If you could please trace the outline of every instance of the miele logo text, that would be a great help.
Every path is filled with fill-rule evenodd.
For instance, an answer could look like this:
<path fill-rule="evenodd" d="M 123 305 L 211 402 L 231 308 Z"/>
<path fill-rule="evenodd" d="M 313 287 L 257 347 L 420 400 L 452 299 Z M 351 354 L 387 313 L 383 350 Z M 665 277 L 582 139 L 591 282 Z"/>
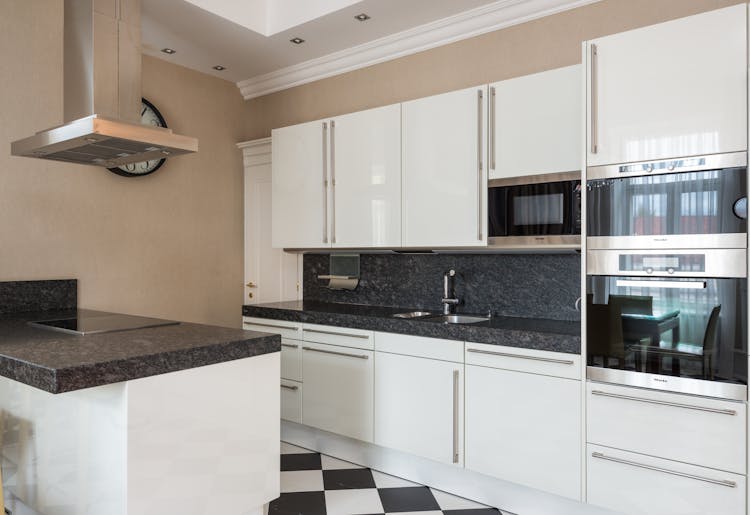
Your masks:
<path fill-rule="evenodd" d="M 665 379 L 653 378 L 653 380 L 659 382 L 666 383 L 669 381 Z"/>

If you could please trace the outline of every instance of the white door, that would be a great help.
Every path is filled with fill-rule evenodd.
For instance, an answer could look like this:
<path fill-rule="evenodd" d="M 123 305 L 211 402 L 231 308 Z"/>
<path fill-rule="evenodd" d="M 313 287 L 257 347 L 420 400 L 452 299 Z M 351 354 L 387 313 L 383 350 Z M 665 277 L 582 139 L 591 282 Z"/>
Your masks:
<path fill-rule="evenodd" d="M 490 85 L 490 120 L 489 137 L 490 153 L 488 163 L 490 179 L 505 178 L 581 170 L 582 109 L 582 65 L 575 65 L 494 83 Z"/>
<path fill-rule="evenodd" d="M 332 158 L 330 163 L 333 195 L 332 212 L 332 241 L 334 247 L 397 247 L 401 244 L 401 104 L 397 104 L 336 117 L 330 123 L 331 151 Z"/>
<path fill-rule="evenodd" d="M 374 443 L 445 463 L 463 464 L 463 364 L 380 352 L 375 353 L 375 439 Z"/>
<path fill-rule="evenodd" d="M 402 103 L 402 247 L 448 247 L 487 246 L 486 219 L 487 177 L 485 171 L 486 138 L 487 86 L 481 86 Z"/>
<path fill-rule="evenodd" d="M 309 342 L 304 342 L 303 359 L 304 389 L 302 403 L 302 422 L 307 425 L 372 443 L 373 431 L 373 351 Z"/>
<path fill-rule="evenodd" d="M 739 151 L 747 150 L 747 7 L 745 3 L 590 41 L 584 48 L 584 60 L 588 62 L 588 166 Z"/>
<path fill-rule="evenodd" d="M 579 500 L 581 493 L 581 398 L 580 381 L 514 371 L 466 365 L 466 468 L 505 480 Z"/>
<path fill-rule="evenodd" d="M 327 121 L 317 121 L 272 130 L 272 244 L 274 248 L 318 248 L 330 246 L 330 199 L 328 184 L 328 145 L 329 129 Z"/>
<path fill-rule="evenodd" d="M 302 255 L 287 253 L 272 246 L 272 185 L 271 140 L 265 139 L 242 144 L 244 163 L 244 187 L 245 275 L 245 304 L 267 303 L 301 298 L 301 270 Z"/>

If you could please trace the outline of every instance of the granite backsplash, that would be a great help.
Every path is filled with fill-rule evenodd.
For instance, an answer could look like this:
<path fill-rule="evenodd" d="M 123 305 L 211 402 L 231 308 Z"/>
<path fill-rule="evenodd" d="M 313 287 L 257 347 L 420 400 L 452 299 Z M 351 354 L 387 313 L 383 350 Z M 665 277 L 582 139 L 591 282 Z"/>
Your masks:
<path fill-rule="evenodd" d="M 77 280 L 73 279 L 59 280 L 11 281 L 0 282 L 0 314 L 75 309 L 77 305 Z"/>
<path fill-rule="evenodd" d="M 563 320 L 580 320 L 580 314 L 575 307 L 576 300 L 580 295 L 580 254 L 362 254 L 360 264 L 360 281 L 358 287 L 351 291 L 328 289 L 326 280 L 318 280 L 316 276 L 329 274 L 329 254 L 305 254 L 303 260 L 303 293 L 305 301 L 316 301 L 440 310 L 443 291 L 443 273 L 451 268 L 456 270 L 456 292 L 462 303 L 457 312 L 484 313 L 491 311 L 496 315 Z"/>

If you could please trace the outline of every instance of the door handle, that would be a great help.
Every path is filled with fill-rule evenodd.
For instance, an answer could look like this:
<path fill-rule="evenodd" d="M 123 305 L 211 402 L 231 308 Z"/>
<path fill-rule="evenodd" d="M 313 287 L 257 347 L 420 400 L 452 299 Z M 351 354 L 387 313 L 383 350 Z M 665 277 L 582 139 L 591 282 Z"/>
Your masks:
<path fill-rule="evenodd" d="M 454 464 L 459 462 L 459 389 L 460 370 L 453 370 L 453 421 L 453 456 L 452 460 Z"/>
<path fill-rule="evenodd" d="M 595 155 L 598 151 L 598 80 L 597 76 L 598 70 L 598 50 L 596 44 L 590 44 L 591 76 L 591 105 L 590 109 L 591 153 Z"/>
<path fill-rule="evenodd" d="M 322 145 L 323 149 L 322 154 L 323 190 L 323 244 L 328 243 L 328 176 L 327 172 L 328 164 L 327 156 L 328 146 L 328 126 L 327 122 L 323 122 L 322 127 Z"/>
<path fill-rule="evenodd" d="M 308 351 L 328 354 L 340 356 L 356 358 L 361 359 L 369 359 L 369 356 L 367 355 L 354 354 L 320 349 L 303 346 L 302 349 Z"/>

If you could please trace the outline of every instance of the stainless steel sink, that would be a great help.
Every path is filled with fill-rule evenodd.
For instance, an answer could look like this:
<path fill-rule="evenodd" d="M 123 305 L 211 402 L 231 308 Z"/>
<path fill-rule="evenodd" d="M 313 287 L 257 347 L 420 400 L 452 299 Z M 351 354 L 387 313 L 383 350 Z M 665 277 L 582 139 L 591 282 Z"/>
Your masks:
<path fill-rule="evenodd" d="M 490 320 L 486 317 L 469 316 L 462 315 L 445 315 L 441 316 L 433 317 L 429 320 L 441 321 L 440 322 L 448 324 L 471 324 L 483 322 Z"/>
<path fill-rule="evenodd" d="M 429 317 L 433 315 L 433 313 L 425 311 L 413 311 L 415 312 L 398 313 L 391 316 L 398 318 L 411 319 L 416 318 L 420 318 Z"/>

